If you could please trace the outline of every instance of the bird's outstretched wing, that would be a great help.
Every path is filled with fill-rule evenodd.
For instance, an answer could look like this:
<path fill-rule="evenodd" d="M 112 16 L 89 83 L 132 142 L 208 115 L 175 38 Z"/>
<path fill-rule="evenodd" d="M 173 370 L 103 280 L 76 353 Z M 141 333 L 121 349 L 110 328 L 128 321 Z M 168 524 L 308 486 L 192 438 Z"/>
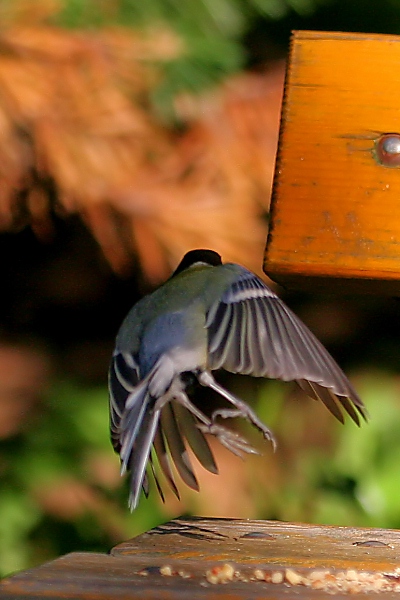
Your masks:
<path fill-rule="evenodd" d="M 239 267 L 236 278 L 220 299 L 212 305 L 207 315 L 206 326 L 208 330 L 209 358 L 208 367 L 212 370 L 222 368 L 230 372 L 297 382 L 306 393 L 313 398 L 321 400 L 334 415 L 343 423 L 343 417 L 340 405 L 358 425 L 359 414 L 366 419 L 365 407 L 343 372 L 325 348 L 303 323 L 263 281 L 245 268 Z"/>

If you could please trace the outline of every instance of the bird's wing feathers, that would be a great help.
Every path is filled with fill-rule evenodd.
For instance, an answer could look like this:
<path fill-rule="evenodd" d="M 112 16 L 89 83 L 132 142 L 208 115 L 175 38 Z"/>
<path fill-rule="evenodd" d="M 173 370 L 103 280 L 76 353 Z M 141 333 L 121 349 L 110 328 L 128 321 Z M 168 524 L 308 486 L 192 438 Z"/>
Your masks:
<path fill-rule="evenodd" d="M 209 360 L 208 365 L 211 370 L 221 368 L 231 372 L 298 382 L 304 391 L 313 398 L 321 400 L 336 417 L 343 421 L 342 413 L 336 403 L 337 399 L 354 420 L 358 422 L 357 408 L 361 415 L 366 416 L 363 404 L 340 368 L 323 346 L 311 332 L 279 298 L 276 294 L 255 275 L 244 268 L 240 268 L 236 278 L 224 293 L 221 299 L 213 304 L 208 312 L 206 323 L 209 339 Z"/>
<path fill-rule="evenodd" d="M 116 351 L 113 355 L 109 370 L 108 380 L 109 384 L 109 394 L 110 426 L 112 443 L 115 450 L 119 452 L 120 448 L 119 431 L 119 427 L 122 416 L 124 412 L 127 400 L 130 394 L 134 392 L 139 382 L 139 368 L 133 356 L 130 354 L 123 353 Z"/>

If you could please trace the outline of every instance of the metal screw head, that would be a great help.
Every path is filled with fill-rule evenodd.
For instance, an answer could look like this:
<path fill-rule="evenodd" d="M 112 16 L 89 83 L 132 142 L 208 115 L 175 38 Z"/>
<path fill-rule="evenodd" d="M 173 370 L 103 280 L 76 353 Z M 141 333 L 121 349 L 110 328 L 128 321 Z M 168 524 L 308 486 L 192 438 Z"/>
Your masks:
<path fill-rule="evenodd" d="M 384 166 L 389 167 L 400 167 L 400 134 L 394 133 L 381 135 L 375 142 L 375 151 L 378 162 Z"/>

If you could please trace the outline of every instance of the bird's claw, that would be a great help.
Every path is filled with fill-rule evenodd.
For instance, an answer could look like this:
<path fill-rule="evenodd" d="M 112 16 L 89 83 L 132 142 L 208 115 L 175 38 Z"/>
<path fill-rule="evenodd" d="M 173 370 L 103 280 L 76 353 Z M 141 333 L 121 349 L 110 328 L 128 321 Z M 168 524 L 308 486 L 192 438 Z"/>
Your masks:
<path fill-rule="evenodd" d="M 216 423 L 210 423 L 209 425 L 199 424 L 197 426 L 203 433 L 207 433 L 217 438 L 220 443 L 237 456 L 242 457 L 243 452 L 250 454 L 260 454 L 256 449 L 252 447 L 246 439 L 238 434 Z"/>
<path fill-rule="evenodd" d="M 276 449 L 276 440 L 273 433 L 257 416 L 245 403 L 240 403 L 243 405 L 234 409 L 218 409 L 212 413 L 211 418 L 214 424 L 218 416 L 224 419 L 228 418 L 232 418 L 241 417 L 247 420 L 259 430 L 263 434 L 264 438 L 271 442 L 274 450 Z"/>

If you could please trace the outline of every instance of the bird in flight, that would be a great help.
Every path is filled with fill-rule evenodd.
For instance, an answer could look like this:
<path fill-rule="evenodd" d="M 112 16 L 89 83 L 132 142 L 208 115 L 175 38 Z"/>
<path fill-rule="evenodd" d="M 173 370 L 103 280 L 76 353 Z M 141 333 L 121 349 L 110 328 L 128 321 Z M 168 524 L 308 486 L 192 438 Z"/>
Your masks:
<path fill-rule="evenodd" d="M 344 422 L 343 409 L 359 425 L 361 417 L 366 419 L 366 410 L 363 403 L 338 365 L 325 348 L 304 324 L 258 276 L 240 265 L 222 262 L 219 254 L 211 250 L 192 250 L 186 254 L 170 278 L 156 290 L 136 303 L 125 318 L 118 333 L 109 371 L 110 415 L 111 438 L 114 448 L 120 455 L 122 473 L 130 471 L 130 506 L 132 510 L 138 505 L 141 488 L 147 496 L 149 489 L 149 474 L 153 475 L 158 491 L 163 499 L 160 470 L 175 494 L 179 497 L 172 464 L 185 484 L 194 489 L 200 489 L 186 449 L 188 445 L 200 463 L 210 472 L 217 473 L 217 466 L 205 434 L 214 435 L 226 448 L 238 455 L 256 452 L 246 439 L 221 424 L 221 419 L 242 416 L 260 430 L 265 438 L 275 444 L 273 433 L 257 416 L 249 405 L 219 384 L 213 376 L 213 371 L 223 369 L 229 372 L 296 382 L 310 398 L 322 401 L 338 420 Z M 214 390 L 230 404 L 230 408 L 218 408 L 208 417 L 193 403 L 189 392 L 194 382 Z"/>

